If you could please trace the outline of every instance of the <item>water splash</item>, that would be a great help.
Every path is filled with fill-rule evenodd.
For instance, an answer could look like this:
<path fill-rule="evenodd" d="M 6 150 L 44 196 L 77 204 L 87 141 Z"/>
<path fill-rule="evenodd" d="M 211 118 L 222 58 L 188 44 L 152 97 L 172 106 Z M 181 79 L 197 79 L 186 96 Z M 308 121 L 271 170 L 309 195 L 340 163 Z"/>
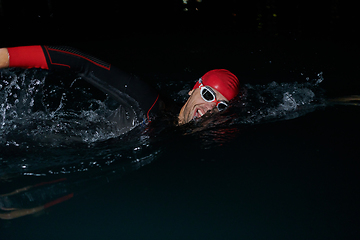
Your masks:
<path fill-rule="evenodd" d="M 307 79 L 303 82 L 283 83 L 272 82 L 264 85 L 256 85 L 246 84 L 241 90 L 241 94 L 232 101 L 231 107 L 219 114 L 210 115 L 187 125 L 180 129 L 175 127 L 169 128 L 165 131 L 160 130 L 136 128 L 127 134 L 122 135 L 105 117 L 113 111 L 113 103 L 107 98 L 100 98 L 90 90 L 88 86 L 78 86 L 76 76 L 59 75 L 57 79 L 41 70 L 17 70 L 12 69 L 0 71 L 0 149 L 0 176 L 16 173 L 38 176 L 50 174 L 64 174 L 88 171 L 95 168 L 102 169 L 108 168 L 117 170 L 124 167 L 135 168 L 151 162 L 160 152 L 161 146 L 175 138 L 189 135 L 202 140 L 202 146 L 206 148 L 224 144 L 234 138 L 239 133 L 239 128 L 249 125 L 295 118 L 316 110 L 326 104 L 322 89 L 318 86 L 323 80 L 321 72 L 316 79 Z M 188 89 L 192 87 L 192 82 L 167 82 L 159 86 L 161 92 L 166 92 L 179 103 L 186 100 Z M 149 126 L 164 128 L 162 120 Z M 156 138 L 148 137 L 157 134 Z"/>
<path fill-rule="evenodd" d="M 111 162 L 112 166 L 116 166 L 115 162 L 126 160 L 126 164 L 137 165 L 146 163 L 156 151 L 149 152 L 146 138 L 139 139 L 138 135 L 133 134 L 123 135 L 120 129 L 105 118 L 113 112 L 113 102 L 102 93 L 96 90 L 90 90 L 88 85 L 81 86 L 75 85 L 76 76 L 63 74 L 57 76 L 51 76 L 45 71 L 37 69 L 26 70 L 12 69 L 0 70 L 0 149 L 1 153 L 0 162 L 0 176 L 15 173 L 21 173 L 27 175 L 40 175 L 88 171 L 93 167 L 101 168 L 107 166 L 106 162 Z M 96 165 L 90 163 L 97 161 Z M 134 162 L 134 158 L 140 160 Z"/>
<path fill-rule="evenodd" d="M 86 89 L 71 89 L 66 86 L 56 85 L 50 86 L 45 83 L 46 75 L 40 70 L 27 70 L 23 72 L 2 71 L 1 80 L 0 111 L 0 143 L 11 142 L 20 135 L 25 136 L 29 139 L 37 139 L 40 145 L 45 145 L 51 142 L 51 146 L 60 146 L 70 144 L 74 142 L 94 142 L 116 137 L 120 134 L 112 124 L 106 120 L 105 116 L 111 112 L 105 102 L 94 98 L 88 93 Z M 83 109 L 80 107 L 86 104 L 91 107 Z M 74 101 L 74 94 L 79 100 L 78 102 Z"/>
<path fill-rule="evenodd" d="M 299 117 L 314 111 L 320 107 L 325 107 L 327 102 L 324 96 L 324 90 L 318 85 L 324 80 L 321 72 L 316 79 L 312 79 L 306 78 L 306 82 L 281 83 L 273 82 L 263 85 L 254 85 L 247 84 L 242 91 L 242 95 L 237 99 L 236 99 L 234 104 L 238 109 L 238 116 L 235 123 L 239 123 L 254 124 L 271 121 L 287 120 Z"/>

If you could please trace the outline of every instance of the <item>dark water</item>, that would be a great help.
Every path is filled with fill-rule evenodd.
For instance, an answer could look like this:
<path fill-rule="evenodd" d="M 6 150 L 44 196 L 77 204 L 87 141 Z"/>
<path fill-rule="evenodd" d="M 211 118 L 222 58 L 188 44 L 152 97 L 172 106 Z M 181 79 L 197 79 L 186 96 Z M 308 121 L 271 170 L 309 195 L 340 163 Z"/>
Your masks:
<path fill-rule="evenodd" d="M 359 93 L 358 73 L 359 68 L 355 57 L 359 50 L 356 45 L 318 39 L 304 40 L 265 39 L 240 35 L 215 36 L 190 33 L 186 35 L 135 35 L 113 41 L 73 43 L 78 47 L 127 70 L 135 72 L 167 96 L 180 104 L 185 100 L 187 91 L 203 73 L 212 68 L 226 68 L 234 72 L 242 81 L 241 94 L 232 102 L 232 106 L 225 112 L 183 127 L 174 127 L 163 121 L 154 121 L 148 128 L 140 127 L 126 135 L 119 135 L 103 116 L 112 111 L 111 101 L 71 74 L 55 74 L 37 70 L 1 70 L 0 169 L 1 182 L 0 213 L 3 218 L 14 212 L 46 205 L 47 209 L 11 220 L 0 220 L 0 239 L 356 239 L 359 235 L 359 195 L 358 158 L 359 108 L 353 105 L 329 105 L 328 98 Z"/>

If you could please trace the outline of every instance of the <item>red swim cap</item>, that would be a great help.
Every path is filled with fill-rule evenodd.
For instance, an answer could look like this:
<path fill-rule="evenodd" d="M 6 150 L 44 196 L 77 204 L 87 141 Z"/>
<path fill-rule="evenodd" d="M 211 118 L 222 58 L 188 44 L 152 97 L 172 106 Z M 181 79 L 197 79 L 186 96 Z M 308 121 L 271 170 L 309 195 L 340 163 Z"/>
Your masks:
<path fill-rule="evenodd" d="M 209 86 L 218 91 L 227 99 L 230 101 L 233 98 L 238 94 L 239 90 L 239 81 L 237 77 L 232 73 L 229 71 L 225 69 L 215 69 L 208 72 L 204 75 L 203 75 L 201 79 L 203 84 Z M 194 89 L 198 88 L 200 84 L 198 80 L 197 82 L 193 88 Z"/>

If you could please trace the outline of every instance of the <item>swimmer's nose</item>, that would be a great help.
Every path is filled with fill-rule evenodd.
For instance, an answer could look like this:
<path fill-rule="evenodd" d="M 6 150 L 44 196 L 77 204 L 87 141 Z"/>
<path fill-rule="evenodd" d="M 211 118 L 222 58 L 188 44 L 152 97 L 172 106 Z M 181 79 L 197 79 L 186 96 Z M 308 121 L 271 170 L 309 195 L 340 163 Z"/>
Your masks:
<path fill-rule="evenodd" d="M 216 109 L 216 103 L 214 102 L 210 102 L 205 105 L 205 110 L 204 108 L 205 112 L 207 112 L 212 111 L 215 107 Z"/>

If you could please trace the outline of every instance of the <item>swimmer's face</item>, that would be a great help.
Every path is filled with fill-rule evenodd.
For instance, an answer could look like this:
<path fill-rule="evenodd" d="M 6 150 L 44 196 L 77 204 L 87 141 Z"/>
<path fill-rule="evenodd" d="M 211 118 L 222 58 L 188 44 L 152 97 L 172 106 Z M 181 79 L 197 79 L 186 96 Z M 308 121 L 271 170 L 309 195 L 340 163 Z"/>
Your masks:
<path fill-rule="evenodd" d="M 212 111 L 217 112 L 216 103 L 214 102 L 208 102 L 203 99 L 200 94 L 200 88 L 197 88 L 190 91 L 189 92 L 189 97 L 187 101 L 181 109 L 180 112 L 178 119 L 178 123 L 181 125 L 189 122 L 194 119 L 202 117 L 206 112 Z M 216 100 L 219 101 L 224 101 L 228 102 L 228 99 L 227 99 L 219 92 L 217 90 L 210 87 L 215 93 L 216 95 Z"/>

